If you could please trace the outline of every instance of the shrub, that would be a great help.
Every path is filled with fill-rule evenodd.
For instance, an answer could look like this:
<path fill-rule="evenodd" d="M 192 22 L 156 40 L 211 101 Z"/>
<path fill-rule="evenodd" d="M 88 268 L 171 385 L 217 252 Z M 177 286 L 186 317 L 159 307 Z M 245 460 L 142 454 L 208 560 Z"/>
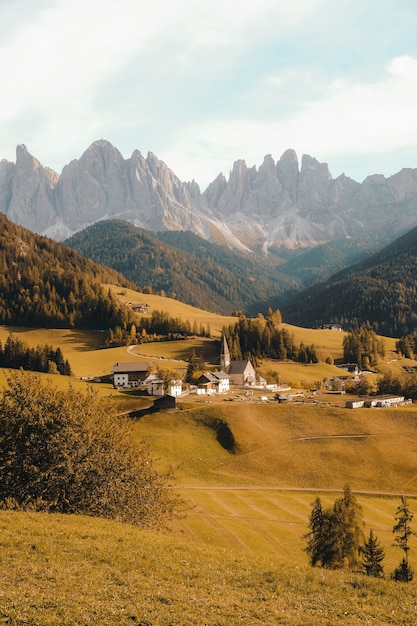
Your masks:
<path fill-rule="evenodd" d="M 154 469 L 151 455 L 148 449 L 133 442 L 130 422 L 116 414 L 110 400 L 100 399 L 91 387 L 84 393 L 76 392 L 70 385 L 66 392 L 41 384 L 40 377 L 20 371 L 10 375 L 7 388 L 0 399 L 0 508 L 83 514 L 114 519 L 143 527 L 159 528 L 165 526 L 175 512 L 177 501 L 172 494 L 169 475 L 159 473 Z"/>

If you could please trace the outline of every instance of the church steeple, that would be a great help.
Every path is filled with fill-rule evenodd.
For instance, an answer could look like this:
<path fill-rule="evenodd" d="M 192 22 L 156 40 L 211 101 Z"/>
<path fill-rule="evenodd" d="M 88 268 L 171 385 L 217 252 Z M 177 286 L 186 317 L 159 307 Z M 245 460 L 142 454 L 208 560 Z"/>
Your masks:
<path fill-rule="evenodd" d="M 226 373 L 227 373 L 230 366 L 231 359 L 230 358 L 230 353 L 227 341 L 225 336 L 223 333 L 220 354 L 220 370 Z"/>

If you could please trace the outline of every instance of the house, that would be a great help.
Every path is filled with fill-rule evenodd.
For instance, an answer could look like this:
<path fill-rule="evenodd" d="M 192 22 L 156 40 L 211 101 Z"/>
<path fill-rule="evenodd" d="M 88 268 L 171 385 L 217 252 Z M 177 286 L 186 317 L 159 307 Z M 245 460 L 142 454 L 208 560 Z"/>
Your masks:
<path fill-rule="evenodd" d="M 201 395 L 204 394 L 208 395 L 216 393 L 226 393 L 230 388 L 230 379 L 228 375 L 224 372 L 220 371 L 214 372 L 204 372 L 200 377 L 197 382 L 197 394 Z"/>
<path fill-rule="evenodd" d="M 166 394 L 162 396 L 155 399 L 153 406 L 153 411 L 161 411 L 168 412 L 176 410 L 176 399 L 173 395 Z"/>
<path fill-rule="evenodd" d="M 116 388 L 125 387 L 123 388 L 138 387 L 144 380 L 148 373 L 149 365 L 145 362 L 139 362 L 135 363 L 117 363 L 112 367 L 113 385 Z"/>
<path fill-rule="evenodd" d="M 347 382 L 353 379 L 349 376 L 332 376 L 324 381 L 323 387 L 327 392 L 334 393 L 341 393 L 345 392 Z"/>
<path fill-rule="evenodd" d="M 343 363 L 336 366 L 352 374 L 357 375 L 361 373 L 360 366 L 356 363 Z"/>
<path fill-rule="evenodd" d="M 235 361 L 231 359 L 230 353 L 225 335 L 223 334 L 219 360 L 221 371 L 225 372 L 229 376 L 231 384 L 238 385 L 254 385 L 256 382 L 256 373 L 251 363 L 248 359 L 239 361 Z"/>
<path fill-rule="evenodd" d="M 143 303 L 139 303 L 137 304 L 133 304 L 132 303 L 131 308 L 134 312 L 145 313 L 149 313 L 150 309 L 151 308 L 149 304 Z"/>
<path fill-rule="evenodd" d="M 339 324 L 323 324 L 319 327 L 322 329 L 324 329 L 331 330 L 341 332 L 342 330 L 342 326 Z"/>
<path fill-rule="evenodd" d="M 146 387 L 148 395 L 157 396 L 164 396 L 168 391 L 168 394 L 174 397 L 179 397 L 182 393 L 182 380 L 172 380 L 167 385 L 167 381 L 162 379 L 156 374 L 151 374 L 143 381 L 143 385 Z"/>

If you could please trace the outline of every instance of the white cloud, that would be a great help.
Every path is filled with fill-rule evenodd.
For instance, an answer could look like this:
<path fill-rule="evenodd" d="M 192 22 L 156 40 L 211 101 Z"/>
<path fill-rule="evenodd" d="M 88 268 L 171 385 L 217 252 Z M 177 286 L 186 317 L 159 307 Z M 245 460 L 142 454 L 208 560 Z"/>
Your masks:
<path fill-rule="evenodd" d="M 220 170 L 227 174 L 235 159 L 245 158 L 249 165 L 259 164 L 268 152 L 277 158 L 288 148 L 294 148 L 300 156 L 304 151 L 330 163 L 355 155 L 376 155 L 383 166 L 382 155 L 417 146 L 417 58 L 401 49 L 374 66 L 374 77 L 360 65 L 347 71 L 342 62 L 340 71 L 328 70 L 339 51 L 333 47 L 327 57 L 314 61 L 315 46 L 329 31 L 335 44 L 330 0 L 210 0 L 154 0 L 150 3 L 131 0 L 4 0 L 0 1 L 0 65 L 2 69 L 2 96 L 0 100 L 0 157 L 14 159 L 15 144 L 24 142 L 36 157 L 57 170 L 99 138 L 110 139 L 127 157 L 136 148 L 155 151 L 183 180 L 193 178 L 206 185 Z M 343 13 L 353 24 L 364 4 L 342 2 Z M 359 168 L 346 174 L 355 176 Z M 349 42 L 349 31 L 343 38 Z"/>

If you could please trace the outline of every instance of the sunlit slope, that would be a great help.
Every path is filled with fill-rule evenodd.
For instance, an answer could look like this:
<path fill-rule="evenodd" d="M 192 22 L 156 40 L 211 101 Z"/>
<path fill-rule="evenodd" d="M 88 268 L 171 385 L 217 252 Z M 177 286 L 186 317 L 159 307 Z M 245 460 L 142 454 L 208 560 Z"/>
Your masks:
<path fill-rule="evenodd" d="M 290 403 L 286 405 L 275 403 L 251 402 L 196 403 L 181 403 L 180 408 L 175 414 L 149 414 L 135 423 L 135 433 L 138 439 L 148 441 L 162 462 L 176 465 L 178 485 L 207 485 L 292 487 L 326 489 L 341 489 L 347 481 L 353 490 L 417 494 L 417 458 L 415 447 L 417 436 L 417 409 L 404 407 L 396 409 L 351 409 Z M 217 441 L 218 424 L 226 424 L 233 435 L 235 446 L 230 452 Z"/>

